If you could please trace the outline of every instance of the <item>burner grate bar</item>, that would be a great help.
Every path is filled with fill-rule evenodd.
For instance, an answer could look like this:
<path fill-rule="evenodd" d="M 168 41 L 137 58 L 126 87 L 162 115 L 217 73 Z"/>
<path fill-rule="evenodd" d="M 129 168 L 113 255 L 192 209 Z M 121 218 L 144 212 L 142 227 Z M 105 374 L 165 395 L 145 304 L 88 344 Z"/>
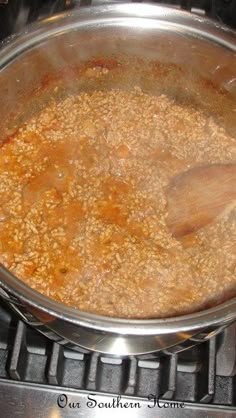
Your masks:
<path fill-rule="evenodd" d="M 90 360 L 90 364 L 89 364 L 87 377 L 86 382 L 86 386 L 88 390 L 96 390 L 97 384 L 98 368 L 99 358 L 99 354 L 97 353 L 93 353 L 91 356 Z"/>
<path fill-rule="evenodd" d="M 212 338 L 209 342 L 209 363 L 208 382 L 208 393 L 210 397 L 210 399 L 211 401 L 213 397 L 215 392 L 215 387 L 216 367 L 216 352 L 217 354 L 216 345 L 216 338 Z"/>
<path fill-rule="evenodd" d="M 138 363 L 136 358 L 131 358 L 129 364 L 129 370 L 127 382 L 124 392 L 127 395 L 132 395 L 135 393 L 135 389 L 137 382 L 137 375 Z"/>
<path fill-rule="evenodd" d="M 208 371 L 207 380 L 208 378 L 207 394 L 200 399 L 200 401 L 204 403 L 208 403 L 211 402 L 214 396 L 215 390 L 215 383 L 216 363 L 216 338 L 212 338 L 208 343 Z"/>
<path fill-rule="evenodd" d="M 10 356 L 9 370 L 9 374 L 12 379 L 17 380 L 23 380 L 25 375 L 25 370 L 27 362 L 27 350 L 25 342 L 25 334 L 26 326 L 20 321 L 18 321 L 16 332 L 14 340 L 13 349 Z"/>
<path fill-rule="evenodd" d="M 173 355 L 170 357 L 169 366 L 168 385 L 168 390 L 164 393 L 163 398 L 166 399 L 170 400 L 173 399 L 176 390 L 176 386 L 177 368 L 177 355 Z"/>
<path fill-rule="evenodd" d="M 48 380 L 49 384 L 53 384 L 56 385 L 60 384 L 62 376 L 63 366 L 62 368 L 63 354 L 63 349 L 59 344 L 55 343 L 53 343 L 51 356 L 50 357 L 49 365 L 47 375 Z"/>

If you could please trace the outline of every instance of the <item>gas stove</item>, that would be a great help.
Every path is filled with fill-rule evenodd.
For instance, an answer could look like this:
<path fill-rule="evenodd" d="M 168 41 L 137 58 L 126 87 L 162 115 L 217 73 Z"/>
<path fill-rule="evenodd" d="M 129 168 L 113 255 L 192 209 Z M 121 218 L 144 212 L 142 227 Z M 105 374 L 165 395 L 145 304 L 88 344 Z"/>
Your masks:
<path fill-rule="evenodd" d="M 232 325 L 215 338 L 177 354 L 168 354 L 140 360 L 134 357 L 114 358 L 98 353 L 85 354 L 81 352 L 71 350 L 51 341 L 24 324 L 11 313 L 6 306 L 1 305 L 0 310 L 0 405 L 4 412 L 4 418 L 20 417 L 31 418 L 87 417 L 91 416 L 101 417 L 112 416 L 163 417 L 232 417 L 236 415 L 236 326 Z"/>
<path fill-rule="evenodd" d="M 0 398 L 1 416 L 5 418 L 57 418 L 122 416 L 133 417 L 178 417 L 182 418 L 197 417 L 236 417 L 236 325 L 232 325 L 215 337 L 184 351 L 173 354 L 169 352 L 153 355 L 144 359 L 133 357 L 109 357 L 103 354 L 71 350 L 48 339 L 20 321 L 8 308 L 4 303 L 0 301 Z M 68 0 L 0 0 L 0 37 L 3 38 L 22 29 L 26 24 L 64 9 L 104 3 L 104 0 L 82 0 L 78 1 Z M 190 11 L 216 19 L 236 28 L 236 0 L 217 1 L 213 0 L 199 1 L 184 0 L 178 1 L 157 1 Z"/>

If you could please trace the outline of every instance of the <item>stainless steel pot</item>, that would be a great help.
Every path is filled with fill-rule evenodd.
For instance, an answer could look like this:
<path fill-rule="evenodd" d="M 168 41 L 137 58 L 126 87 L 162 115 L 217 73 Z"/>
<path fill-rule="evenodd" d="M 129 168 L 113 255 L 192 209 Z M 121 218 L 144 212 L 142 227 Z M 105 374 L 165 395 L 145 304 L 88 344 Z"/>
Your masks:
<path fill-rule="evenodd" d="M 99 88 L 121 87 L 128 88 L 132 85 L 138 85 L 153 93 L 167 93 L 190 106 L 200 106 L 216 118 L 232 133 L 236 133 L 235 107 L 236 101 L 236 37 L 234 32 L 218 23 L 174 9 L 142 4 L 117 4 L 80 9 L 74 12 L 52 17 L 29 28 L 26 32 L 4 44 L 0 52 L 0 91 L 1 117 L 0 128 L 3 140 L 6 134 L 17 128 L 18 124 L 43 105 L 52 95 L 59 96 L 77 91 L 98 88 L 97 84 L 86 77 L 86 71 L 82 73 L 80 69 L 90 65 L 109 66 L 114 69 L 106 84 L 99 84 Z M 226 301 L 213 308 L 189 315 L 161 320 L 129 320 L 108 318 L 81 312 L 58 303 L 45 297 L 28 287 L 1 266 L 0 271 L 0 296 L 29 324 L 56 341 L 85 350 L 94 350 L 114 355 L 138 355 L 167 349 L 177 351 L 187 346 L 211 337 L 236 320 L 236 298 Z"/>

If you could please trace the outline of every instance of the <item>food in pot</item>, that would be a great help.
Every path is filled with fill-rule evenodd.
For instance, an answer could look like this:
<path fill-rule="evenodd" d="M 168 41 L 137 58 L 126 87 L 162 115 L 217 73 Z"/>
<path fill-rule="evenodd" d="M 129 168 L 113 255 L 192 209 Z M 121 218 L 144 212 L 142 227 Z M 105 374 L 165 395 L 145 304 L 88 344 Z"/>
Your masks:
<path fill-rule="evenodd" d="M 118 90 L 85 92 L 69 97 L 58 102 L 53 101 L 42 111 L 20 127 L 14 135 L 3 142 L 0 151 L 0 261 L 21 280 L 34 289 L 51 298 L 80 310 L 108 316 L 127 318 L 163 318 L 196 311 L 215 304 L 236 293 L 236 208 L 232 203 L 230 209 L 217 216 L 208 223 L 190 234 L 176 237 L 168 226 L 167 190 L 174 177 L 194 168 L 214 164 L 236 164 L 236 141 L 215 121 L 201 110 L 180 104 L 164 95 L 154 96 L 135 88 L 131 91 Z"/>

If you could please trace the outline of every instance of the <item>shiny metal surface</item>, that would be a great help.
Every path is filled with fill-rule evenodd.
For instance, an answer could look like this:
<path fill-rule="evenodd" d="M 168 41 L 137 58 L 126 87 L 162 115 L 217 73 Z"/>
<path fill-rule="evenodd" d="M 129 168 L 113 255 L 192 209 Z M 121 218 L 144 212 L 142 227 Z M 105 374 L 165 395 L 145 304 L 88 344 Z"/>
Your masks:
<path fill-rule="evenodd" d="M 137 56 L 147 61 L 157 59 L 164 62 L 168 59 L 173 67 L 189 68 L 181 86 L 176 81 L 176 94 L 186 95 L 190 102 L 193 98 L 200 105 L 204 105 L 207 111 L 215 113 L 230 131 L 236 133 L 236 123 L 232 108 L 235 104 L 236 92 L 236 37 L 235 32 L 218 23 L 174 9 L 142 4 L 117 4 L 82 9 L 49 18 L 39 24 L 36 24 L 12 40 L 6 42 L 0 52 L 0 102 L 2 113 L 0 128 L 4 133 L 12 108 L 17 104 L 19 113 L 25 113 L 33 91 L 38 91 L 41 82 L 49 70 L 53 72 L 66 65 L 88 60 L 95 55 L 113 57 L 122 53 Z M 236 320 L 236 298 L 232 299 L 214 308 L 188 315 L 160 320 L 128 320 L 103 317 L 79 311 L 65 306 L 47 298 L 29 288 L 1 265 L 0 270 L 0 284 L 6 293 L 3 296 L 26 322 L 51 338 L 61 343 L 115 355 L 144 354 L 172 347 L 177 351 L 211 337 Z M 210 80 L 208 93 L 207 87 L 198 86 L 192 77 L 195 73 Z M 213 81 L 226 92 L 221 96 L 212 87 Z M 157 92 L 155 78 L 149 85 L 150 91 Z M 34 56 L 39 50 L 41 59 L 40 66 Z M 173 83 L 168 87 L 173 89 Z M 34 96 L 34 103 L 38 99 Z"/>
<path fill-rule="evenodd" d="M 70 391 L 65 388 L 61 388 L 50 386 L 39 386 L 32 384 L 26 384 L 9 382 L 0 380 L 0 404 L 3 411 L 4 409 L 4 418 L 67 418 L 82 417 L 91 418 L 121 417 L 154 418 L 187 418 L 191 417 L 195 418 L 232 418 L 236 416 L 236 408 L 226 407 L 227 406 L 199 405 L 195 404 L 169 401 L 153 400 L 145 400 L 138 398 L 133 398 L 126 396 L 120 398 L 116 396 L 91 393 L 83 391 Z"/>

